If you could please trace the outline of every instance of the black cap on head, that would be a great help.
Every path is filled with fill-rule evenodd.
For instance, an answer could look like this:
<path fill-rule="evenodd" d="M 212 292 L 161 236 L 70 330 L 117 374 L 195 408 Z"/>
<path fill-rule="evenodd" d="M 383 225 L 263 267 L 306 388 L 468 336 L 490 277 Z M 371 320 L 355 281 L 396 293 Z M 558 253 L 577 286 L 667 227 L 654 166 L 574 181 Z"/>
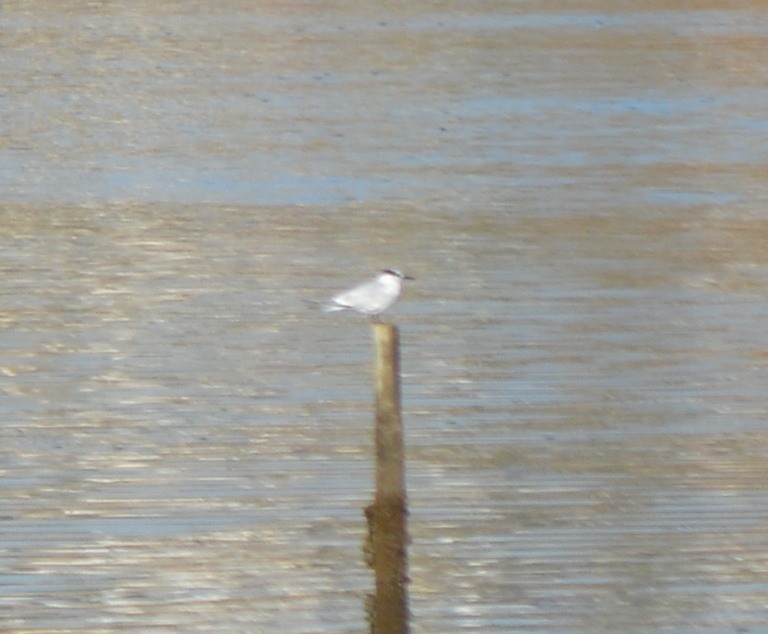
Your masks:
<path fill-rule="evenodd" d="M 384 269 L 381 273 L 392 275 L 402 279 L 412 280 L 416 279 L 408 275 L 403 274 L 403 273 L 396 269 Z"/>

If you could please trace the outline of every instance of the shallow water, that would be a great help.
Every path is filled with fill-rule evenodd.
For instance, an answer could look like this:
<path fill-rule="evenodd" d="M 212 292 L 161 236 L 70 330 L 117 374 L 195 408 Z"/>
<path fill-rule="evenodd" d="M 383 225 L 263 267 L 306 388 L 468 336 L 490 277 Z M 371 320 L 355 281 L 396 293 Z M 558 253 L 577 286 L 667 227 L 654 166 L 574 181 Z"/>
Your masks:
<path fill-rule="evenodd" d="M 0 610 L 8 632 L 208 631 L 365 632 L 363 600 L 373 581 L 362 560 L 363 508 L 372 498 L 370 328 L 354 316 L 309 312 L 300 299 L 323 297 L 387 264 L 417 276 L 391 317 L 401 326 L 411 536 L 413 632 L 759 632 L 768 617 L 768 485 L 765 478 L 768 279 L 766 212 L 766 17 L 759 3 L 689 9 L 661 1 L 640 12 L 610 3 L 428 3 L 383 10 L 378 4 L 340 2 L 261 7 L 232 3 L 5 3 L 2 12 L 3 128 L 0 138 L 1 398 Z"/>

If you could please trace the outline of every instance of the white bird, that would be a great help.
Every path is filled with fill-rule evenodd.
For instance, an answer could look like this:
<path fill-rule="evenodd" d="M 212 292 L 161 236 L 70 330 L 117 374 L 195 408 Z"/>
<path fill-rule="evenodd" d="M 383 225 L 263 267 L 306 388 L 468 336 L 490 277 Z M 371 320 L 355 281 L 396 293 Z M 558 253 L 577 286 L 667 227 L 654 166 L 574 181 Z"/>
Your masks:
<path fill-rule="evenodd" d="M 366 282 L 337 294 L 327 303 L 321 306 L 325 313 L 350 309 L 362 314 L 370 316 L 378 323 L 379 315 L 392 306 L 398 298 L 401 292 L 403 280 L 413 280 L 414 278 L 394 269 L 384 269 L 378 273 L 376 277 Z"/>

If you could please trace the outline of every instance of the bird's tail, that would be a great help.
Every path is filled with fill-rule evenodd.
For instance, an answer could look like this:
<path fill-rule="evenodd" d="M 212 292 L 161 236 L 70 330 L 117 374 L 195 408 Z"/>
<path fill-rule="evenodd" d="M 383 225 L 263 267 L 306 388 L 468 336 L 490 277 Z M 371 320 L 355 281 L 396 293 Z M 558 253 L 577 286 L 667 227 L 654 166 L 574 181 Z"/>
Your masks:
<path fill-rule="evenodd" d="M 334 303 L 329 303 L 321 301 L 306 299 L 301 300 L 311 308 L 315 309 L 319 309 L 325 312 L 333 312 L 337 311 L 344 310 L 345 307 L 339 305 Z"/>

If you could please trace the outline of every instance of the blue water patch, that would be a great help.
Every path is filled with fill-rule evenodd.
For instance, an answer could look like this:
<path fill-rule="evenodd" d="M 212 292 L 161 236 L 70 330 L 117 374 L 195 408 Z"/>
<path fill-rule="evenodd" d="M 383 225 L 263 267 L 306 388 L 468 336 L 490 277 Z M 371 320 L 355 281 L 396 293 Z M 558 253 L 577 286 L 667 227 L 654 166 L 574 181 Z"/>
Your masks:
<path fill-rule="evenodd" d="M 375 199 L 386 193 L 393 185 L 387 179 L 369 179 L 326 175 L 274 174 L 253 178 L 229 170 L 179 169 L 176 165 L 169 169 L 159 166 L 122 168 L 90 169 L 82 170 L 48 167 L 45 172 L 35 170 L 34 174 L 24 175 L 18 165 L 8 162 L 3 167 L 6 200 L 38 202 L 54 199 L 60 202 L 104 201 L 278 205 L 321 205 Z"/>
<path fill-rule="evenodd" d="M 687 205 L 702 204 L 719 205 L 735 203 L 740 200 L 740 196 L 725 192 L 672 191 L 668 190 L 653 189 L 651 190 L 646 190 L 644 194 L 647 200 L 654 203 L 661 203 L 669 205 Z"/>
<path fill-rule="evenodd" d="M 176 202 L 204 202 L 232 204 L 291 205 L 327 204 L 368 199 L 390 185 L 384 180 L 285 174 L 266 179 L 243 180 L 228 172 L 210 172 L 198 171 L 184 175 L 135 172 L 127 173 L 114 172 L 104 178 L 105 193 L 116 190 L 128 195 L 139 193 L 139 198 L 169 200 Z"/>

